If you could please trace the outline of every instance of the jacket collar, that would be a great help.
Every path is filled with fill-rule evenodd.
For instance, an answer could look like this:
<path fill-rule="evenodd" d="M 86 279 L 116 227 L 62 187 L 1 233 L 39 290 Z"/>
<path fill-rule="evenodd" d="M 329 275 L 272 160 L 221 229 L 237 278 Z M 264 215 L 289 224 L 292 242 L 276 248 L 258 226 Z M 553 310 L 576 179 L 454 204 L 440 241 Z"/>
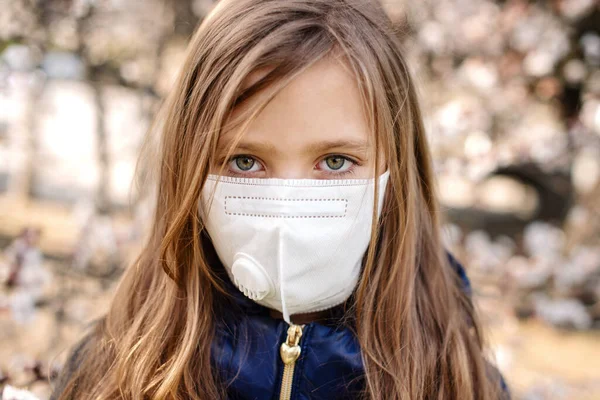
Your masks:
<path fill-rule="evenodd" d="M 221 262 L 215 264 L 215 272 L 220 279 L 229 299 L 228 306 L 234 307 L 227 307 L 221 312 L 227 312 L 227 310 L 236 309 L 244 314 L 261 315 L 270 315 L 269 309 L 255 302 L 244 295 L 233 283 L 227 274 Z M 446 252 L 447 259 L 451 267 L 458 276 L 461 282 L 462 290 L 470 297 L 472 293 L 471 284 L 462 265 L 450 252 Z M 326 325 L 337 325 L 347 316 L 345 304 L 331 308 L 327 319 L 321 322 Z M 352 301 L 352 297 L 346 302 L 350 305 Z"/>

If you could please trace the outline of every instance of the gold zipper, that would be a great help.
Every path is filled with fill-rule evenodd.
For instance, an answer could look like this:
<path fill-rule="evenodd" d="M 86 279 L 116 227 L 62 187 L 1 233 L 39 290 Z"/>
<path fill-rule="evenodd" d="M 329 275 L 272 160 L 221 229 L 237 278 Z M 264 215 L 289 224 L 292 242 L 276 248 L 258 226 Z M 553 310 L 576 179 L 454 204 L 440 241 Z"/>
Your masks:
<path fill-rule="evenodd" d="M 289 400 L 291 396 L 292 387 L 295 364 L 296 361 L 300 355 L 301 349 L 299 342 L 302 335 L 302 326 L 291 324 L 287 332 L 287 338 L 285 342 L 281 344 L 280 353 L 281 358 L 284 364 L 284 368 L 280 394 L 280 400 Z"/>

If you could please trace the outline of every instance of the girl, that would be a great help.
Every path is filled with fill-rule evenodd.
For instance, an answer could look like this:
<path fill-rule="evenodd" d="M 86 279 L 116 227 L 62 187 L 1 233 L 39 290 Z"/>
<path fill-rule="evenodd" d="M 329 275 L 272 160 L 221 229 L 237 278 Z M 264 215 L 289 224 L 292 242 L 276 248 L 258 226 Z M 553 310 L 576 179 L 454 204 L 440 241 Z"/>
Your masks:
<path fill-rule="evenodd" d="M 201 24 L 191 41 L 181 73 L 159 116 L 160 145 L 155 213 L 150 236 L 138 259 L 124 274 L 109 311 L 74 349 L 53 393 L 53 399 L 357 399 L 495 399 L 507 394 L 500 375 L 484 359 L 480 326 L 469 297 L 469 284 L 462 268 L 442 248 L 432 166 L 416 92 L 391 25 L 379 3 L 363 0 L 222 0 Z"/>

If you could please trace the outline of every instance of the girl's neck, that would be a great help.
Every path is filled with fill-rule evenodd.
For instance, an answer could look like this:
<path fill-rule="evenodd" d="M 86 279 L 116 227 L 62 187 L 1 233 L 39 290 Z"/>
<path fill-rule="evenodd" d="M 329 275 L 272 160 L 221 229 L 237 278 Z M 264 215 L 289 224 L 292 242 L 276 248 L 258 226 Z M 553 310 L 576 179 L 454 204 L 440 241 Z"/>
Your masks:
<path fill-rule="evenodd" d="M 295 314 L 290 317 L 292 323 L 300 325 L 305 324 L 312 322 L 319 322 L 327 320 L 331 317 L 330 310 L 322 310 L 324 311 L 310 312 L 312 313 Z M 270 316 L 275 319 L 283 319 L 282 313 L 276 310 L 270 309 Z"/>

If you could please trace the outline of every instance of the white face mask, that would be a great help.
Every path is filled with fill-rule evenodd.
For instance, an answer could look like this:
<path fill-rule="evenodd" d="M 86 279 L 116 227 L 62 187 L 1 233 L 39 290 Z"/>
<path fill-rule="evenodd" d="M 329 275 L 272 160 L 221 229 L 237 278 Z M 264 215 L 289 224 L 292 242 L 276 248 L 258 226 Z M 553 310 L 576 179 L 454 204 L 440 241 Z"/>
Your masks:
<path fill-rule="evenodd" d="M 202 190 L 202 199 L 199 203 L 199 211 L 216 251 L 230 278 L 245 295 L 259 304 L 282 312 L 285 320 L 290 324 L 290 315 L 324 310 L 340 304 L 348 299 L 358 282 L 362 259 L 369 243 L 372 218 L 374 179 L 339 179 L 335 180 L 219 177 L 210 174 Z M 379 176 L 378 218 L 382 207 L 389 170 Z M 211 194 L 216 185 L 216 190 L 211 209 L 207 211 Z"/>

